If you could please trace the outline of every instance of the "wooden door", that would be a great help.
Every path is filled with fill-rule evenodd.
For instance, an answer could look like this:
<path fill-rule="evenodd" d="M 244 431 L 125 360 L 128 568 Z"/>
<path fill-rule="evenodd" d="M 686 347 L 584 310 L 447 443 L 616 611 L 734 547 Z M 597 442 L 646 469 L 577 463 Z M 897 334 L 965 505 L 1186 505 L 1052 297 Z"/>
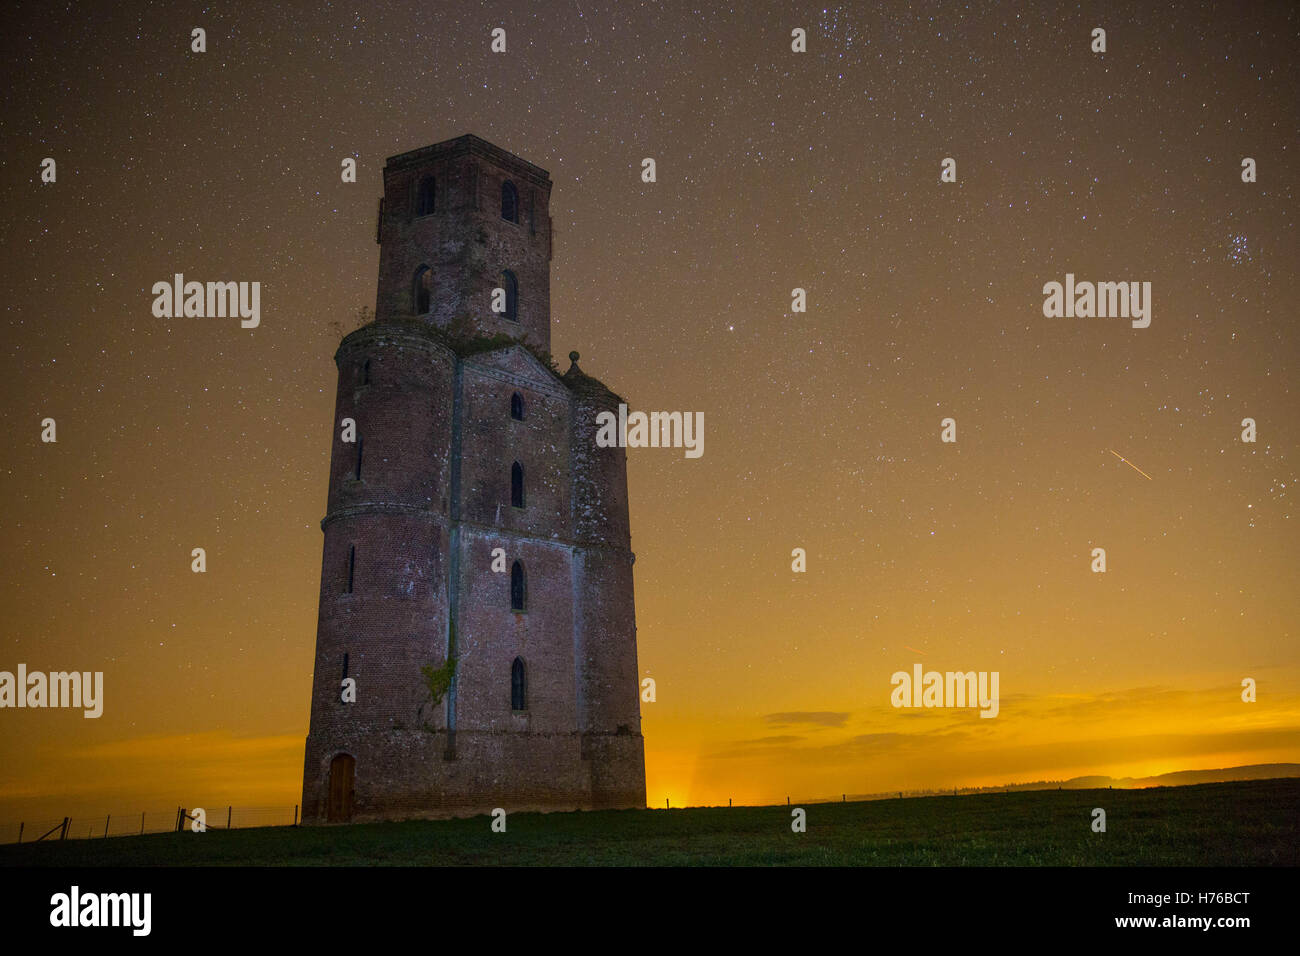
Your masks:
<path fill-rule="evenodd" d="M 355 772 L 355 759 L 349 754 L 339 754 L 333 758 L 330 767 L 329 792 L 327 818 L 328 822 L 347 822 L 351 820 L 353 809 L 353 784 Z"/>

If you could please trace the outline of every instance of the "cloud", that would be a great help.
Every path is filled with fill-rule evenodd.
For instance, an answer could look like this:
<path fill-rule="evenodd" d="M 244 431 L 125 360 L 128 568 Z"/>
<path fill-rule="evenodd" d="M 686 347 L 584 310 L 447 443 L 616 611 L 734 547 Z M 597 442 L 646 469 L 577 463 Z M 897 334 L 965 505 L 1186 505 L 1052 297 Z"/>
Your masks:
<path fill-rule="evenodd" d="M 849 716 L 849 712 L 780 712 L 764 715 L 763 719 L 766 723 L 778 726 L 790 726 L 802 724 L 808 724 L 827 727 L 843 727 Z"/>
<path fill-rule="evenodd" d="M 785 750 L 807 739 L 801 736 L 793 735 L 777 735 L 746 740 L 734 741 L 724 750 L 708 755 L 719 758 L 749 756 L 770 753 L 774 750 Z"/>

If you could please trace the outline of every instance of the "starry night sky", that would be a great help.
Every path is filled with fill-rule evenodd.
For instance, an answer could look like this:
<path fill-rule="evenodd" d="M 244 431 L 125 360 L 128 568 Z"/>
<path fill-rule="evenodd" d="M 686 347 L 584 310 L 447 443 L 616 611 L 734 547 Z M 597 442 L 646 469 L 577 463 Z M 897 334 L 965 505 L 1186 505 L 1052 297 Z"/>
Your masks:
<path fill-rule="evenodd" d="M 1300 761 L 1297 553 L 1297 157 L 1300 9 L 1291 4 L 671 4 L 576 1 L 535 3 L 23 5 L 6 20 L 0 166 L 4 357 L 0 670 L 104 670 L 105 714 L 0 710 L 0 820 L 94 809 L 298 803 L 310 694 L 338 338 L 376 298 L 375 212 L 385 157 L 471 132 L 550 171 L 553 182 L 552 344 L 642 409 L 703 411 L 706 454 L 629 450 L 640 667 L 657 681 L 657 702 L 642 705 L 650 805 L 746 801 Z M 939 670 L 999 670 L 1002 712 L 894 710 L 889 675 L 919 662 Z M 153 318 L 151 285 L 178 272 L 198 281 L 261 281 L 261 321 Z M 1042 286 L 1071 272 L 1080 280 L 1152 282 L 1151 328 L 1119 318 L 1044 318 Z M 940 443 L 940 419 L 956 418 L 958 442 Z M 207 549 L 208 573 L 190 572 L 191 548 Z M 807 29 L 808 53 L 790 52 L 792 28 Z M 340 182 L 340 162 L 357 158 L 358 183 Z M 1240 701 L 1242 678 L 1258 680 L 1258 703 Z M 791 313 L 792 288 L 807 289 L 808 313 Z M 1090 572 L 1092 548 L 1106 548 L 1108 572 Z M 207 53 L 189 51 L 193 27 L 207 30 Z M 956 159 L 958 182 L 938 181 L 943 158 Z M 1242 157 L 1258 162 L 1258 183 L 1241 182 Z M 57 183 L 39 182 L 44 157 L 57 160 Z M 807 549 L 808 573 L 791 573 L 794 547 Z M 1089 51 L 1096 26 L 1107 29 L 1107 54 Z M 44 417 L 57 420 L 57 444 L 39 440 Z M 1256 444 L 1240 441 L 1242 418 L 1259 423 Z M 488 51 L 496 26 L 507 30 L 507 53 Z M 641 182 L 642 158 L 656 159 L 658 182 Z"/>

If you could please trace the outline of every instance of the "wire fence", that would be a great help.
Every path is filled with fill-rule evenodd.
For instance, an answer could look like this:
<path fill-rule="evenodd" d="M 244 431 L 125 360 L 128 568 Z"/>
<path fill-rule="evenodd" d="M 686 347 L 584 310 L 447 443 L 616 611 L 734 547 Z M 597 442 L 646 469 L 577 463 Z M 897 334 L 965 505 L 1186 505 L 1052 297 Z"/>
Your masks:
<path fill-rule="evenodd" d="M 88 839 L 173 832 L 192 829 L 198 817 L 195 808 L 177 808 L 162 810 L 31 820 L 0 824 L 0 845 L 66 839 Z M 209 806 L 204 808 L 203 822 L 207 829 L 214 830 L 283 826 L 298 826 L 300 822 L 299 806 L 263 808 Z M 918 797 L 992 792 L 1003 788 L 957 788 L 952 790 L 914 790 L 854 795 L 854 802 Z M 849 794 L 842 794 L 839 802 L 828 796 L 802 800 L 794 803 L 846 802 Z M 662 806 L 671 809 L 682 809 L 690 807 L 675 807 L 666 799 Z"/>
<path fill-rule="evenodd" d="M 225 806 L 206 806 L 201 818 L 195 808 L 176 807 L 169 810 L 160 810 L 20 821 L 0 824 L 0 844 L 8 844 L 67 839 L 92 839 L 190 830 L 201 819 L 208 830 L 214 830 L 282 826 L 297 826 L 299 822 L 299 807 L 257 808 Z"/>

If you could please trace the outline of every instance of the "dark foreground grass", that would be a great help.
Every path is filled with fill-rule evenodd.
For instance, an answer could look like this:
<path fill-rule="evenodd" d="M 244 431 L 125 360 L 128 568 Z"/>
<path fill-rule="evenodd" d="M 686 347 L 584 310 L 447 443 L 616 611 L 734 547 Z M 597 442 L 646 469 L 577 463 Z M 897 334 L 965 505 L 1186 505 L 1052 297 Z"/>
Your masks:
<path fill-rule="evenodd" d="M 451 865 L 970 866 L 1103 866 L 1300 865 L 1300 778 L 1150 789 L 1041 791 L 806 805 L 807 833 L 791 832 L 791 811 L 786 806 L 511 814 L 506 834 L 491 833 L 488 818 L 292 828 L 284 827 L 122 837 L 0 847 L 0 866 Z M 1090 826 L 1094 807 L 1106 809 L 1107 833 L 1093 833 Z"/>

